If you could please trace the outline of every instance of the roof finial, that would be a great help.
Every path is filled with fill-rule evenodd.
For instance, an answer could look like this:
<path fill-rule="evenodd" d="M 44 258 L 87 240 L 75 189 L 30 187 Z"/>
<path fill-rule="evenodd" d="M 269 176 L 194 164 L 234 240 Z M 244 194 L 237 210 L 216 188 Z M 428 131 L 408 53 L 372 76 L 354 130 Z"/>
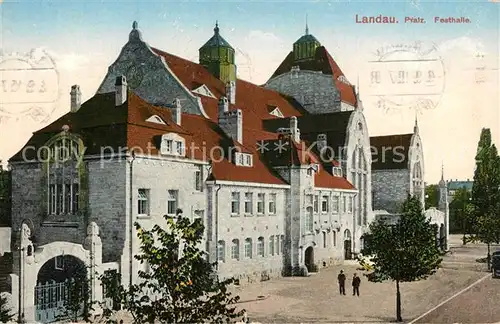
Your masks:
<path fill-rule="evenodd" d="M 442 167 L 441 180 L 444 181 L 444 164 L 442 161 Z"/>
<path fill-rule="evenodd" d="M 214 33 L 217 34 L 219 33 L 218 20 L 216 20 L 215 28 L 214 29 Z"/>
<path fill-rule="evenodd" d="M 133 30 L 137 30 L 138 26 L 138 25 L 137 21 L 134 21 L 132 25 Z"/>
<path fill-rule="evenodd" d="M 359 96 L 359 91 L 360 93 L 359 86 L 359 72 L 357 76 L 357 82 L 356 87 L 357 93 L 355 94 Z"/>
<path fill-rule="evenodd" d="M 306 24 L 305 31 L 305 35 L 309 35 L 308 21 L 307 18 L 308 18 L 306 13 Z"/>

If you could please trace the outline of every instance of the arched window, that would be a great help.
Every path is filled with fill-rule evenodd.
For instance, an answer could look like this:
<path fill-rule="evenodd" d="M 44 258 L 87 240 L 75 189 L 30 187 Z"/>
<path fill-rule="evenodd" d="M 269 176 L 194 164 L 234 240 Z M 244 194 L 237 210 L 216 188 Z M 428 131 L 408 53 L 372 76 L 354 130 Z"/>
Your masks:
<path fill-rule="evenodd" d="M 244 253 L 245 258 L 252 258 L 252 239 L 250 238 L 246 238 L 245 241 L 245 255 Z"/>
<path fill-rule="evenodd" d="M 231 251 L 231 258 L 234 260 L 239 260 L 239 241 L 238 239 L 234 239 L 232 240 Z"/>
<path fill-rule="evenodd" d="M 323 248 L 327 248 L 328 244 L 327 246 L 327 234 L 324 230 L 322 233 L 323 244 Z"/>
<path fill-rule="evenodd" d="M 336 246 L 336 233 L 333 229 L 332 231 L 332 236 L 333 246 Z"/>
<path fill-rule="evenodd" d="M 62 134 L 58 135 L 50 140 L 46 145 L 46 150 L 43 157 L 46 164 L 46 173 L 47 215 L 62 215 L 75 214 L 81 209 L 80 198 L 80 192 L 81 188 L 80 179 L 80 170 L 83 166 L 83 161 L 81 149 L 82 146 L 81 141 L 77 136 L 70 134 L 65 130 Z"/>
<path fill-rule="evenodd" d="M 271 235 L 269 238 L 269 244 L 268 242 L 269 246 L 268 253 L 270 256 L 273 256 L 275 252 L 274 253 L 275 244 L 274 239 L 274 235 Z"/>
<path fill-rule="evenodd" d="M 217 259 L 218 261 L 225 262 L 225 243 L 223 240 L 219 240 L 218 242 L 217 249 L 217 254 L 218 252 Z"/>
<path fill-rule="evenodd" d="M 257 255 L 263 257 L 265 256 L 265 245 L 263 236 L 258 238 L 257 247 Z"/>

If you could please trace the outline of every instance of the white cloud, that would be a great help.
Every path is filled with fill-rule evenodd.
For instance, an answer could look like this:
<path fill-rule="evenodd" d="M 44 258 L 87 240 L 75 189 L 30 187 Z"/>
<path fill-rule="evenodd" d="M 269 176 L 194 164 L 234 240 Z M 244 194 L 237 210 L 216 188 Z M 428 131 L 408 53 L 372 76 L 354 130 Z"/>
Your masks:
<path fill-rule="evenodd" d="M 279 43 L 283 43 L 283 41 L 279 37 L 272 33 L 259 30 L 252 30 L 247 34 L 246 39 L 248 41 L 256 43 L 270 43 L 274 44 Z M 253 44 L 256 45 L 258 44 Z"/>

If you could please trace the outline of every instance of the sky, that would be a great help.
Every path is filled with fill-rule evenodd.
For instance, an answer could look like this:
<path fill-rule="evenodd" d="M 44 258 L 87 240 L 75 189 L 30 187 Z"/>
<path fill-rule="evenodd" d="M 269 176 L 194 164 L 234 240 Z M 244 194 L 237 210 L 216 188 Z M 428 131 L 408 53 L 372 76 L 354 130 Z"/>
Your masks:
<path fill-rule="evenodd" d="M 24 145 L 33 132 L 69 111 L 69 94 L 71 85 L 79 84 L 85 101 L 91 98 L 127 40 L 133 21 L 137 21 L 145 41 L 152 46 L 194 61 L 198 61 L 198 48 L 212 36 L 214 24 L 218 21 L 222 36 L 235 48 L 238 77 L 257 84 L 264 84 L 291 49 L 293 43 L 304 34 L 306 19 L 310 32 L 325 46 L 342 70 L 349 82 L 358 85 L 370 136 L 411 133 L 417 116 L 424 152 L 425 180 L 429 183 L 438 183 L 443 165 L 446 179 L 473 179 L 474 156 L 482 127 L 491 128 L 494 142 L 500 143 L 499 84 L 499 58 L 500 2 L 496 0 L 430 2 L 416 0 L 408 1 L 215 1 L 0 1 L 0 56 L 0 74 L 4 81 L 19 78 L 26 80 L 32 75 L 7 73 L 6 58 L 18 57 L 30 53 L 34 56 L 45 54 L 52 58 L 55 68 L 35 75 L 35 82 L 47 81 L 50 89 L 35 110 L 24 102 L 33 99 L 33 92 L 24 97 L 22 86 L 12 95 L 12 88 L 0 87 L 0 159 L 6 160 Z M 411 75 L 417 70 L 434 73 L 438 77 L 430 89 L 397 86 L 387 81 L 400 66 Z M 381 65 L 372 61 L 416 58 L 413 52 L 402 58 L 396 47 L 421 44 L 420 59 L 428 59 L 430 63 Z M 355 17 L 378 16 L 396 16 L 399 24 L 358 24 Z M 434 23 L 434 17 L 451 17 L 467 17 L 471 23 Z M 382 86 L 373 89 L 372 74 L 381 66 L 386 79 Z M 404 23 L 405 17 L 424 18 L 426 23 Z M 417 99 L 426 100 L 432 105 L 414 105 Z M 391 54 L 384 58 L 376 54 L 382 51 Z M 39 118 L 27 118 L 33 111 Z M 411 96 L 400 96 L 410 91 Z"/>

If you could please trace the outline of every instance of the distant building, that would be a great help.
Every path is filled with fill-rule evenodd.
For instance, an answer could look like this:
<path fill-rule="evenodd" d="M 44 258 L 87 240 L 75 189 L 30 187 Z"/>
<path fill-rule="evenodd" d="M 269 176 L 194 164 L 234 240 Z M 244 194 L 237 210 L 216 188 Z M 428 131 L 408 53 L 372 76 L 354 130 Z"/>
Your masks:
<path fill-rule="evenodd" d="M 447 181 L 447 185 L 448 199 L 451 203 L 455 194 L 459 189 L 465 189 L 469 192 L 472 192 L 473 183 L 474 182 L 469 179 L 465 180 L 456 180 L 458 179 Z"/>

